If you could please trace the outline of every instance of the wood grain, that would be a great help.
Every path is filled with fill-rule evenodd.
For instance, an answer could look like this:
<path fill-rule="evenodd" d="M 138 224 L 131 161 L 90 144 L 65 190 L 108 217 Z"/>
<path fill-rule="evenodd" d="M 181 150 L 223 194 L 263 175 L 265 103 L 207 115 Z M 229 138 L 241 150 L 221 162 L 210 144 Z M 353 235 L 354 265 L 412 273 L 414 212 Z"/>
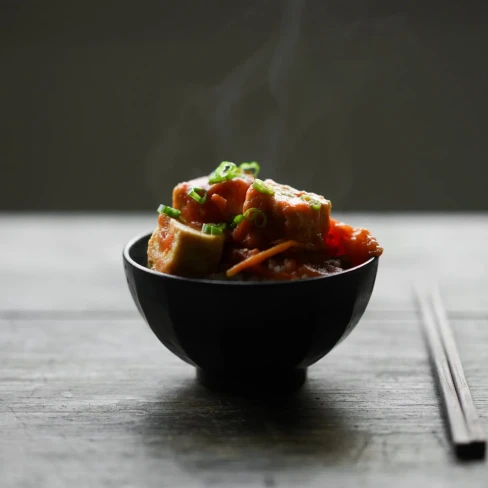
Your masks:
<path fill-rule="evenodd" d="M 0 430 L 0 456 L 4 486 L 140 486 L 231 486 L 238 481 L 245 486 L 320 486 L 329 481 L 354 485 L 360 479 L 368 486 L 411 486 L 415 481 L 455 487 L 465 475 L 467 486 L 482 486 L 488 474 L 486 464 L 465 466 L 455 463 L 445 431 L 440 406 L 416 320 L 364 320 L 345 342 L 311 369 L 310 380 L 302 392 L 284 401 L 246 400 L 205 390 L 194 382 L 192 368 L 175 358 L 161 346 L 141 320 L 62 320 L 0 322 Z M 485 381 L 488 352 L 480 346 L 488 340 L 488 321 L 468 320 L 454 323 L 457 332 L 461 332 L 460 348 L 476 402 L 484 421 L 488 423 L 488 387 Z"/>
<path fill-rule="evenodd" d="M 484 487 L 488 478 L 487 463 L 459 464 L 452 455 L 413 300 L 407 290 L 410 277 L 428 269 L 438 274 L 466 375 L 485 428 L 488 424 L 488 309 L 482 298 L 488 289 L 485 276 L 474 265 L 482 255 L 482 238 L 488 237 L 487 218 L 467 215 L 453 227 L 453 217 L 417 218 L 410 216 L 350 216 L 353 221 L 372 227 L 386 248 L 371 306 L 360 324 L 345 342 L 310 369 L 310 378 L 304 390 L 289 398 L 263 401 L 242 399 L 209 391 L 195 383 L 193 369 L 169 353 L 156 339 L 135 312 L 122 274 L 121 247 L 132 235 L 151 228 L 152 217 L 142 216 L 64 217 L 44 216 L 2 216 L 0 223 L 0 487 L 226 487 L 237 486 L 254 487 L 393 486 Z M 471 229 L 481 238 L 457 255 L 457 236 Z M 418 235 L 430 242 L 437 253 L 423 249 Z M 36 237 L 37 253 L 29 253 Z"/>

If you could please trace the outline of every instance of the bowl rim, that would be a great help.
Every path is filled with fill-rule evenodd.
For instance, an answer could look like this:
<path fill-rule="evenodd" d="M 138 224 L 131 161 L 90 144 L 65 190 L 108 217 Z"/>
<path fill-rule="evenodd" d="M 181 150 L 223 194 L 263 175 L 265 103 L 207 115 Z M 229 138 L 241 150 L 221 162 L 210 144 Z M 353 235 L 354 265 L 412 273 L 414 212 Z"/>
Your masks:
<path fill-rule="evenodd" d="M 336 273 L 328 275 L 298 280 L 268 281 L 254 281 L 220 280 L 210 279 L 192 278 L 173 275 L 153 270 L 141 265 L 131 258 L 129 253 L 132 247 L 139 241 L 147 237 L 149 239 L 153 232 L 144 232 L 130 239 L 123 249 L 123 257 L 130 265 L 142 271 L 152 275 L 177 281 L 195 284 L 205 284 L 217 286 L 227 285 L 228 286 L 249 286 L 249 285 L 266 287 L 267 286 L 297 286 L 298 283 L 306 283 L 315 282 L 340 276 L 349 273 L 354 272 L 369 265 L 380 257 L 374 256 L 358 266 Z"/>

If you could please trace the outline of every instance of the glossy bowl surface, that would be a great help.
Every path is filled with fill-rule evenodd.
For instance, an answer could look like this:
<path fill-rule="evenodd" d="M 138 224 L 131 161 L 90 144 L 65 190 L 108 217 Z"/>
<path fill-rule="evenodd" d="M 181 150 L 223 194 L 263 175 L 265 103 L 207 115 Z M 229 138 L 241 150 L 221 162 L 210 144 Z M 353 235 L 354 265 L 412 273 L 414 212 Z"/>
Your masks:
<path fill-rule="evenodd" d="M 277 282 L 260 282 L 218 281 L 184 278 L 156 272 L 146 268 L 148 233 L 129 242 L 123 250 L 124 268 L 131 294 L 138 309 L 158 339 L 175 355 L 197 368 L 198 378 L 208 386 L 221 389 L 266 390 L 297 388 L 305 380 L 307 368 L 327 354 L 354 329 L 366 309 L 372 293 L 378 268 L 378 258 L 373 258 L 359 266 L 334 275 L 304 280 Z"/>

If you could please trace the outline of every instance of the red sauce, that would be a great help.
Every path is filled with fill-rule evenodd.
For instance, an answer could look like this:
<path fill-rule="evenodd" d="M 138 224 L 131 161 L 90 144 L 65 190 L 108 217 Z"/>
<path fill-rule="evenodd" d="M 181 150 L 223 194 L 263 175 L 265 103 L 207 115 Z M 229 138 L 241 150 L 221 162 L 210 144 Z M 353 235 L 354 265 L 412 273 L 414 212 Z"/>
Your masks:
<path fill-rule="evenodd" d="M 267 179 L 264 183 L 275 193 L 271 195 L 260 192 L 251 186 L 247 191 L 246 197 L 242 208 L 243 213 L 252 208 L 258 209 L 266 215 L 266 225 L 260 226 L 248 221 L 244 221 L 233 231 L 233 239 L 247 247 L 267 248 L 273 242 L 277 240 L 293 240 L 306 243 L 312 248 L 323 248 L 325 237 L 328 231 L 329 216 L 331 207 L 330 202 L 320 195 L 298 190 L 286 185 L 282 185 Z M 316 204 L 316 208 L 312 207 L 312 203 Z"/>
<path fill-rule="evenodd" d="M 170 232 L 169 227 L 169 220 L 166 215 L 163 214 L 158 217 L 159 231 L 159 241 L 161 250 L 169 250 L 174 240 L 174 235 Z"/>
<path fill-rule="evenodd" d="M 330 225 L 329 232 L 326 239 L 326 247 L 330 256 L 347 256 L 351 261 L 352 266 L 356 266 L 368 260 L 373 256 L 380 257 L 384 249 L 378 243 L 376 239 L 367 229 L 361 228 L 356 228 L 330 218 Z"/>
<path fill-rule="evenodd" d="M 282 185 L 268 179 L 263 182 L 272 191 L 266 192 L 253 187 L 254 177 L 248 173 L 217 184 L 208 184 L 208 176 L 178 184 L 173 190 L 173 207 L 181 211 L 181 221 L 199 230 L 204 223 L 226 223 L 224 250 L 218 272 L 224 271 L 256 254 L 269 248 L 282 241 L 296 241 L 300 243 L 273 258 L 255 265 L 249 260 L 249 268 L 240 272 L 248 275 L 277 280 L 288 280 L 332 274 L 363 263 L 375 256 L 381 256 L 383 249 L 372 234 L 366 229 L 354 227 L 330 218 L 331 203 L 320 195 L 295 189 L 287 185 Z M 174 245 L 173 238 L 168 228 L 168 218 L 160 215 L 158 235 L 160 259 L 164 259 L 169 249 Z M 254 220 L 244 219 L 233 230 L 230 225 L 235 217 L 251 209 L 257 209 L 260 216 Z M 199 194 L 205 196 L 205 202 L 195 200 L 190 194 L 192 188 L 199 188 Z"/>
<path fill-rule="evenodd" d="M 187 222 L 196 226 L 200 226 L 204 223 L 218 223 L 231 221 L 235 215 L 241 213 L 246 196 L 247 191 L 253 180 L 251 176 L 244 176 L 220 183 L 209 185 L 206 177 L 182 183 L 176 186 L 173 192 L 173 207 L 181 211 L 181 215 Z M 206 201 L 202 204 L 193 199 L 189 194 L 193 187 L 201 188 L 207 191 Z"/>

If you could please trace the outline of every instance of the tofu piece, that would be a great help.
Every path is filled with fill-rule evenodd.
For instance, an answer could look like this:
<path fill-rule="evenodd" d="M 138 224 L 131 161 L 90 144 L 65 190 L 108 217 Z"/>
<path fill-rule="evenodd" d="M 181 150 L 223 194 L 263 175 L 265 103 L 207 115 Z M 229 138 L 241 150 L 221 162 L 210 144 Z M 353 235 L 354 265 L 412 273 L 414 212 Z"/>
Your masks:
<path fill-rule="evenodd" d="M 254 179 L 251 175 L 243 175 L 243 176 L 219 183 L 211 184 L 208 183 L 208 177 L 203 177 L 178 184 L 173 191 L 173 201 L 172 206 L 180 211 L 183 218 L 189 223 L 197 224 L 206 223 L 219 223 L 231 221 L 236 215 L 241 213 L 247 192 Z M 203 204 L 199 203 L 189 195 L 190 191 L 194 187 L 203 189 L 207 191 L 206 200 Z"/>
<path fill-rule="evenodd" d="M 224 241 L 224 235 L 212 235 L 206 234 L 164 214 L 160 214 L 158 221 L 158 226 L 153 233 L 148 243 L 148 265 L 153 270 L 178 276 L 202 278 L 217 271 L 222 256 Z"/>
<path fill-rule="evenodd" d="M 247 247 L 254 248 L 265 248 L 270 246 L 272 242 L 279 240 L 294 240 L 308 244 L 312 248 L 324 248 L 330 220 L 331 202 L 320 195 L 313 193 L 298 190 L 289 186 L 277 183 L 270 179 L 266 179 L 263 183 L 274 191 L 273 195 L 261 192 L 250 186 L 247 192 L 243 208 L 243 213 L 252 208 L 262 211 L 266 216 L 266 224 L 261 227 L 254 222 L 247 220 L 242 221 L 233 232 L 233 238 Z"/>

